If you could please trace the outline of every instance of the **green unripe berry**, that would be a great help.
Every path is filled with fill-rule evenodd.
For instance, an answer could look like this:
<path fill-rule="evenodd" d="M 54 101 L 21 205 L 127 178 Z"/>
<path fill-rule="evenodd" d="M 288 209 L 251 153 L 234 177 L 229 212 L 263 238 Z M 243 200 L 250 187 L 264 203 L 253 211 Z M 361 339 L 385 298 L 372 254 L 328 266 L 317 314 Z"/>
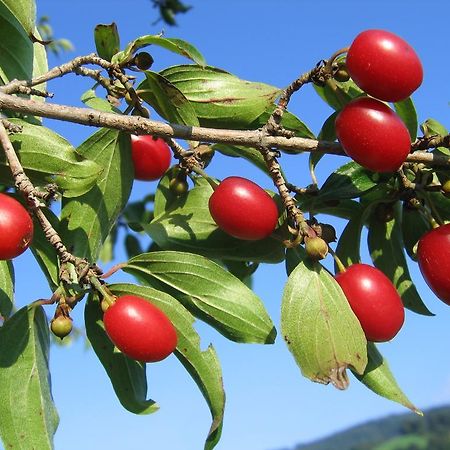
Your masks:
<path fill-rule="evenodd" d="M 324 259 L 328 253 L 328 246 L 326 242 L 321 238 L 316 236 L 314 237 L 305 237 L 305 249 L 308 255 L 311 259 L 318 260 Z"/>
<path fill-rule="evenodd" d="M 187 192 L 189 188 L 186 179 L 181 179 L 177 176 L 171 180 L 169 184 L 169 188 L 172 193 L 177 196 L 181 196 Z"/>
<path fill-rule="evenodd" d="M 57 337 L 62 339 L 71 333 L 73 327 L 71 318 L 63 315 L 61 315 L 51 320 L 50 326 L 52 333 Z"/>

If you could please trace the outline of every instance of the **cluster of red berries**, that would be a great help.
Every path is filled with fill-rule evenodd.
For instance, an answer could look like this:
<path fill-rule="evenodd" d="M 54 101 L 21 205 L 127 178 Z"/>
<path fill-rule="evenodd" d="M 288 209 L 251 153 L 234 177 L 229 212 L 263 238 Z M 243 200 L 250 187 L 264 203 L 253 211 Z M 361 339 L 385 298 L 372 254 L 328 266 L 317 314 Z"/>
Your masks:
<path fill-rule="evenodd" d="M 406 99 L 421 85 L 423 78 L 422 66 L 419 58 L 411 46 L 395 34 L 382 30 L 367 30 L 358 35 L 349 48 L 346 59 L 346 65 L 349 75 L 360 88 L 371 97 L 360 97 L 348 103 L 339 114 L 335 122 L 337 137 L 348 156 L 367 169 L 377 172 L 393 172 L 400 168 L 410 151 L 411 138 L 407 128 L 399 116 L 383 102 L 396 102 Z"/>

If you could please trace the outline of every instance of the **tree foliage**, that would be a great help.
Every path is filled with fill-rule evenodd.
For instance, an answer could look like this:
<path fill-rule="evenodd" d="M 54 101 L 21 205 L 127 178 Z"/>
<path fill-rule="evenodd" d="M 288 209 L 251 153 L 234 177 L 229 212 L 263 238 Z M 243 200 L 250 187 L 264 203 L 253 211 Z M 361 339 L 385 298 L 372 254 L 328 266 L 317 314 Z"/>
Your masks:
<path fill-rule="evenodd" d="M 220 68 L 209 66 L 198 49 L 182 39 L 157 35 L 141 36 L 122 46 L 116 24 L 99 24 L 93 36 L 97 54 L 79 57 L 49 72 L 45 49 L 36 29 L 34 0 L 0 0 L 1 48 L 15 48 L 12 56 L 0 50 L 0 107 L 4 116 L 0 130 L 3 153 L 0 159 L 0 180 L 6 192 L 19 191 L 34 218 L 36 231 L 30 248 L 49 284 L 49 301 L 34 303 L 15 312 L 13 306 L 14 262 L 0 261 L 0 309 L 4 322 L 0 330 L 0 398 L 15 400 L 1 402 L 0 435 L 5 444 L 20 445 L 24 448 L 51 448 L 58 421 L 50 390 L 48 324 L 41 304 L 56 304 L 55 317 L 69 317 L 72 309 L 84 302 L 86 333 L 123 407 L 135 414 L 153 414 L 159 407 L 147 394 L 146 364 L 129 358 L 117 350 L 104 329 L 102 307 L 122 295 L 136 295 L 159 307 L 177 328 L 178 342 L 175 355 L 196 383 L 210 408 L 212 420 L 204 448 L 213 449 L 220 439 L 225 403 L 219 358 L 212 343 L 203 351 L 194 321 L 201 320 L 235 343 L 273 344 L 277 331 L 261 299 L 250 289 L 251 277 L 261 263 L 285 263 L 287 276 L 281 307 L 281 334 L 305 378 L 345 389 L 349 383 L 347 368 L 371 391 L 419 412 L 401 389 L 375 344 L 367 341 L 363 330 L 332 273 L 311 256 L 308 239 L 319 238 L 329 244 L 336 240 L 332 227 L 315 219 L 317 213 L 343 218 L 348 222 L 336 245 L 336 267 L 360 262 L 360 247 L 367 245 L 374 265 L 390 278 L 407 309 L 424 316 L 433 315 L 418 294 L 407 267 L 407 259 L 416 260 L 416 243 L 435 221 L 441 224 L 450 218 L 450 201 L 445 186 L 449 179 L 448 130 L 433 118 L 422 124 L 419 140 L 417 112 L 411 98 L 395 103 L 394 108 L 407 127 L 412 138 L 411 153 L 398 173 L 375 173 L 352 161 L 341 165 L 319 187 L 314 171 L 324 153 L 343 155 L 343 149 L 335 140 L 334 113 L 326 120 L 317 138 L 300 118 L 286 110 L 291 95 L 307 83 L 314 83 L 319 99 L 337 111 L 363 93 L 352 80 L 337 81 L 340 58 L 333 57 L 315 66 L 286 89 L 242 79 Z M 275 189 L 269 193 L 279 209 L 278 227 L 270 236 L 258 241 L 236 239 L 219 229 L 209 211 L 208 201 L 218 181 L 206 169 L 215 152 L 249 161 L 271 178 Z M 160 180 L 154 193 L 138 201 L 129 202 L 133 181 L 130 133 L 159 135 L 168 142 L 177 162 Z M 81 74 L 89 83 L 80 95 L 86 109 L 47 103 L 46 82 L 69 73 Z M 280 152 L 294 154 L 309 150 L 312 183 L 304 188 L 287 181 L 279 162 Z M 77 149 L 41 121 L 42 116 L 98 127 Z M 124 245 L 130 258 L 116 269 L 134 276 L 136 283 L 108 285 L 99 265 L 110 259 L 115 245 Z M 190 61 L 155 72 L 150 66 L 140 70 L 137 55 L 155 45 Z M 175 24 L 174 16 L 189 9 L 180 1 L 154 1 L 166 23 Z M 179 193 L 171 188 L 174 178 L 188 183 L 188 190 Z M 137 233 L 146 233 L 153 243 L 143 252 Z M 157 112 L 163 121 L 150 121 L 147 107 Z M 125 229 L 125 242 L 118 242 L 117 226 Z M 363 229 L 368 229 L 368 243 L 362 242 Z"/>

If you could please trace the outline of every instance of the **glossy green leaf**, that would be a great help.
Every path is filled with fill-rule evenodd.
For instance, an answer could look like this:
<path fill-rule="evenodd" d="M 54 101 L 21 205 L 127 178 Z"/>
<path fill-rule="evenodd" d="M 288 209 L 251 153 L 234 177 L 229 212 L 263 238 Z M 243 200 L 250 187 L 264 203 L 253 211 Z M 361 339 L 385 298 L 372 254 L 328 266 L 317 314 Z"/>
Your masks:
<path fill-rule="evenodd" d="M 416 139 L 417 135 L 418 127 L 418 120 L 417 113 L 413 101 L 410 97 L 406 99 L 393 104 L 396 112 L 400 117 L 405 124 L 408 129 L 412 142 Z"/>
<path fill-rule="evenodd" d="M 195 316 L 208 323 L 231 340 L 239 342 L 273 343 L 276 335 L 276 331 L 270 319 L 260 298 L 249 289 L 243 283 L 220 266 L 202 256 L 189 253 L 169 251 L 162 251 L 141 254 L 131 259 L 123 268 L 125 272 L 130 273 L 153 287 L 156 282 L 157 287 L 174 296 Z"/>
<path fill-rule="evenodd" d="M 246 129 L 272 105 L 275 99 L 280 93 L 279 89 L 270 85 L 242 80 L 230 73 L 218 68 L 208 66 L 203 68 L 195 65 L 182 65 L 171 67 L 160 72 L 160 74 L 179 90 L 191 104 L 202 126 L 221 128 L 237 128 Z"/>
<path fill-rule="evenodd" d="M 35 29 L 36 11 L 36 7 L 35 0 L 0 0 L 1 7 L 6 7 L 15 18 L 22 26 L 25 32 L 29 35 L 33 34 Z"/>
<path fill-rule="evenodd" d="M 40 43 L 36 42 L 33 46 L 34 50 L 33 55 L 33 69 L 32 78 L 36 78 L 44 74 L 48 71 L 48 63 L 46 47 Z M 34 100 L 44 102 L 46 98 L 37 96 L 30 97 Z M 39 40 L 41 37 L 39 31 L 36 28 L 34 34 Z M 39 89 L 44 90 L 46 89 L 46 83 L 44 83 L 39 85 Z M 39 120 L 43 120 L 40 117 Z"/>
<path fill-rule="evenodd" d="M 409 271 L 403 249 L 402 233 L 399 215 L 399 209 L 396 207 L 396 214 L 395 218 L 388 222 L 380 221 L 373 215 L 369 224 L 368 241 L 368 245 L 372 260 L 375 266 L 387 275 L 393 283 L 401 297 L 405 307 L 419 314 L 426 315 L 433 315 L 424 304 L 410 276 Z"/>
<path fill-rule="evenodd" d="M 14 284 L 15 280 L 14 273 L 14 269 L 12 261 L 7 261 L 1 260 L 0 263 L 0 315 L 3 319 L 8 318 L 12 310 L 14 301 Z"/>
<path fill-rule="evenodd" d="M 366 339 L 359 323 L 352 311 L 342 291 L 336 281 L 320 263 L 311 261 L 302 249 L 288 250 L 288 271 L 292 270 L 284 289 L 281 310 L 281 329 L 283 337 L 301 370 L 302 374 L 313 381 L 326 384 L 330 382 L 339 389 L 345 389 L 348 385 L 348 378 L 346 370 L 349 366 L 354 368 L 359 373 L 363 373 L 367 363 Z"/>
<path fill-rule="evenodd" d="M 351 80 L 344 82 L 338 82 L 331 78 L 324 86 L 313 85 L 319 96 L 331 107 L 335 110 L 339 110 L 352 99 L 361 96 L 364 92 Z"/>
<path fill-rule="evenodd" d="M 170 122 L 178 124 L 182 124 L 192 126 L 198 126 L 199 122 L 194 108 L 184 95 L 179 89 L 163 76 L 155 72 L 149 71 L 145 71 L 146 80 L 143 81 L 138 88 L 140 97 L 154 108 L 158 114 Z"/>
<path fill-rule="evenodd" d="M 24 450 L 32 449 L 47 450 L 53 449 L 53 436 L 57 428 L 59 420 L 57 412 L 52 399 L 49 366 L 49 330 L 47 320 L 42 307 L 29 306 L 21 309 L 8 319 L 0 329 L 0 435 L 5 447 Z"/>
<path fill-rule="evenodd" d="M 33 175 L 50 182 L 56 183 L 63 192 L 64 197 L 71 197 L 83 194 L 93 187 L 102 171 L 102 167 L 94 161 L 80 155 L 69 142 L 62 137 L 46 127 L 31 124 L 19 119 L 11 119 L 11 122 L 22 127 L 22 132 L 10 135 L 10 138 L 24 168 L 33 171 Z M 0 164 L 4 166 L 8 165 L 3 154 L 0 158 Z"/>
<path fill-rule="evenodd" d="M 440 192 L 427 192 L 428 201 L 431 202 L 438 213 L 441 217 L 442 220 L 449 220 L 450 216 L 450 198 L 447 197 Z"/>
<path fill-rule="evenodd" d="M 305 212 L 311 212 L 316 215 L 320 213 L 330 215 L 348 220 L 360 211 L 362 207 L 360 203 L 354 200 L 347 199 L 341 200 L 336 199 L 334 200 L 327 200 L 323 201 L 314 195 L 297 195 L 296 198 L 298 202 L 298 207 Z"/>
<path fill-rule="evenodd" d="M 87 106 L 91 108 L 99 111 L 110 112 L 121 114 L 121 111 L 112 105 L 107 99 L 98 97 L 94 89 L 88 89 L 81 97 L 81 101 Z"/>
<path fill-rule="evenodd" d="M 335 111 L 327 118 L 323 124 L 318 136 L 318 139 L 332 142 L 336 140 L 337 139 L 335 127 L 335 123 L 338 113 L 339 112 Z"/>
<path fill-rule="evenodd" d="M 416 413 L 422 415 L 421 411 L 416 408 L 405 395 L 399 386 L 392 373 L 387 362 L 378 350 L 375 344 L 369 341 L 367 350 L 368 354 L 368 363 L 366 369 L 362 375 L 354 372 L 355 377 L 362 383 L 375 393 L 381 396 L 398 403 L 410 409 Z"/>
<path fill-rule="evenodd" d="M 401 226 L 402 224 L 402 236 L 405 250 L 408 255 L 413 261 L 417 261 L 417 256 L 416 252 L 419 239 L 428 231 L 431 229 L 431 225 L 424 215 L 418 210 L 409 208 L 404 205 L 403 204 Z"/>
<path fill-rule="evenodd" d="M 130 42 L 124 51 L 118 53 L 112 58 L 112 62 L 123 65 L 130 61 L 136 51 L 144 47 L 151 45 L 155 45 L 190 59 L 200 66 L 204 66 L 205 62 L 204 58 L 198 50 L 194 46 L 183 40 L 175 38 L 166 38 L 159 35 L 147 35 L 138 38 Z"/>
<path fill-rule="evenodd" d="M 120 48 L 120 39 L 116 23 L 112 22 L 111 24 L 99 24 L 95 27 L 94 32 L 94 37 L 96 48 L 97 54 L 102 58 L 106 60 L 110 61 L 115 54 L 119 52 Z"/>
<path fill-rule="evenodd" d="M 315 139 L 315 135 L 303 121 L 299 118 L 293 114 L 288 111 L 284 111 L 281 123 L 282 127 L 287 130 L 294 132 L 296 137 Z M 258 129 L 266 124 L 270 116 L 273 112 L 275 108 L 275 105 L 272 105 L 271 107 L 255 120 L 255 122 L 249 126 L 249 129 Z"/>
<path fill-rule="evenodd" d="M 360 251 L 361 235 L 364 224 L 363 219 L 363 210 L 362 210 L 350 219 L 344 229 L 339 238 L 335 253 L 346 268 L 349 265 L 361 262 Z M 335 274 L 339 271 L 335 261 Z"/>
<path fill-rule="evenodd" d="M 209 450 L 215 447 L 221 436 L 225 403 L 225 394 L 223 388 L 221 366 L 213 346 L 209 345 L 203 352 L 200 347 L 200 338 L 194 328 L 194 317 L 173 297 L 165 293 L 149 287 L 126 284 L 115 284 L 109 286 L 113 293 L 118 296 L 127 294 L 136 295 L 147 300 L 162 310 L 170 319 L 177 331 L 177 346 L 175 355 L 186 369 L 198 386 L 209 406 L 213 421 L 205 445 L 205 450 Z"/>
<path fill-rule="evenodd" d="M 26 6 L 30 2 L 27 0 L 0 0 L 0 81 L 3 84 L 14 79 L 26 80 L 31 79 L 33 72 L 33 44 L 28 35 L 26 29 L 30 26 L 29 30 L 34 30 L 34 26 L 25 23 L 25 28 L 15 16 L 25 19 L 25 14 L 16 14 L 17 11 Z"/>
<path fill-rule="evenodd" d="M 212 188 L 206 180 L 198 177 L 194 187 L 187 193 L 174 200 L 166 211 L 156 217 L 145 229 L 152 239 L 163 249 L 186 251 L 198 253 L 216 259 L 247 260 L 257 262 L 278 262 L 284 260 L 284 248 L 281 242 L 271 237 L 258 241 L 246 241 L 233 238 L 219 229 L 209 213 L 208 202 L 212 192 Z M 160 195 L 166 195 L 166 191 L 158 189 L 156 199 Z"/>
<path fill-rule="evenodd" d="M 78 147 L 77 151 L 80 155 L 93 161 L 100 165 L 103 170 L 94 187 L 88 192 L 82 196 L 63 200 L 62 219 L 63 240 L 69 248 L 73 248 L 73 252 L 78 256 L 87 258 L 91 261 L 95 261 L 98 256 L 101 247 L 129 198 L 134 177 L 131 155 L 129 135 L 114 130 L 100 129 L 92 135 Z"/>
<path fill-rule="evenodd" d="M 59 286 L 59 262 L 57 253 L 55 249 L 46 238 L 43 231 L 36 218 L 34 216 L 34 230 L 33 239 L 30 248 L 43 273 L 45 276 L 52 292 Z M 59 233 L 59 218 L 49 209 L 44 207 L 43 212 L 55 230 Z"/>
<path fill-rule="evenodd" d="M 155 217 L 162 215 L 167 211 L 171 209 L 173 204 L 175 208 L 181 205 L 177 201 L 178 197 L 170 190 L 169 185 L 170 181 L 174 175 L 174 168 L 170 168 L 160 180 L 158 184 L 157 188 L 155 192 L 153 209 Z M 136 215 L 142 215 L 141 211 Z"/>
<path fill-rule="evenodd" d="M 261 152 L 254 148 L 227 144 L 219 144 L 221 143 L 212 145 L 213 149 L 226 156 L 233 157 L 238 157 L 243 158 L 247 160 L 266 173 L 268 173 L 267 167 Z"/>
<path fill-rule="evenodd" d="M 378 174 L 374 174 L 353 161 L 351 161 L 336 170 L 328 177 L 318 193 L 319 198 L 323 201 L 338 199 L 346 199 L 358 197 L 375 187 L 378 180 L 374 181 L 374 176 L 378 177 Z"/>
<path fill-rule="evenodd" d="M 103 315 L 99 302 L 90 295 L 86 303 L 85 310 L 85 321 L 87 337 L 111 381 L 114 390 L 118 399 L 124 408 L 133 413 L 138 414 L 151 414 L 159 409 L 158 405 L 152 400 L 147 398 L 147 388 L 146 365 L 127 357 L 119 351 L 115 351 L 115 347 L 104 330 Z"/>
<path fill-rule="evenodd" d="M 444 136 L 448 134 L 448 129 L 442 124 L 436 120 L 431 118 L 423 122 L 420 126 L 422 132 L 423 132 L 424 136 L 429 137 L 433 136 L 438 135 Z"/>

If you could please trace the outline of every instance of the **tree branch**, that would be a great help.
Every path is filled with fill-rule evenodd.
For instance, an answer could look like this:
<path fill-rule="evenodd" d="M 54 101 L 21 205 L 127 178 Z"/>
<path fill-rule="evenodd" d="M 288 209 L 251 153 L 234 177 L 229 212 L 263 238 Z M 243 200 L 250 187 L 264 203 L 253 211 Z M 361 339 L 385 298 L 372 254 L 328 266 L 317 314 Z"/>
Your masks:
<path fill-rule="evenodd" d="M 337 155 L 346 155 L 339 143 L 295 137 L 287 138 L 283 136 L 271 136 L 260 130 L 229 130 L 171 124 L 155 121 L 137 116 L 129 116 L 99 111 L 87 108 L 83 108 L 40 102 L 5 94 L 0 92 L 0 108 L 26 114 L 30 114 L 90 126 L 111 128 L 138 134 L 149 134 L 169 138 L 176 138 L 201 142 L 222 143 L 258 148 L 274 148 L 288 151 L 292 153 L 311 152 L 320 152 Z M 417 151 L 407 157 L 407 162 L 421 162 L 429 165 L 444 166 L 450 165 L 450 157 L 444 155 L 434 154 L 423 151 Z"/>

